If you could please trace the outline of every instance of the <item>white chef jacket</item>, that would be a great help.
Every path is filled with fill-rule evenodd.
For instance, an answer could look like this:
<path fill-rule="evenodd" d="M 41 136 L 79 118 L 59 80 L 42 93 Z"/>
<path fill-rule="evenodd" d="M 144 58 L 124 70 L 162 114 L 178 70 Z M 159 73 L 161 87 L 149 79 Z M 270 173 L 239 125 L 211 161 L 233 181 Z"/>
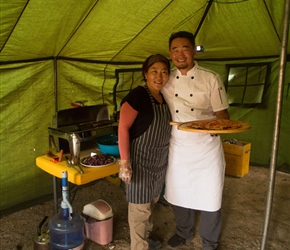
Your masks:
<path fill-rule="evenodd" d="M 188 208 L 206 211 L 216 211 L 221 208 L 222 193 L 224 180 L 225 162 L 221 140 L 219 136 L 212 136 L 208 134 L 182 131 L 177 129 L 177 126 L 173 126 L 172 129 L 169 153 L 169 160 L 166 178 L 165 198 L 170 204 Z M 195 66 L 188 72 L 186 76 L 181 74 L 179 70 L 173 70 L 170 76 L 168 83 L 163 87 L 162 92 L 170 109 L 173 121 L 182 122 L 197 120 L 212 119 L 216 118 L 215 112 L 229 108 L 225 89 L 222 82 L 217 74 L 207 69 L 200 67 L 195 61 Z"/>

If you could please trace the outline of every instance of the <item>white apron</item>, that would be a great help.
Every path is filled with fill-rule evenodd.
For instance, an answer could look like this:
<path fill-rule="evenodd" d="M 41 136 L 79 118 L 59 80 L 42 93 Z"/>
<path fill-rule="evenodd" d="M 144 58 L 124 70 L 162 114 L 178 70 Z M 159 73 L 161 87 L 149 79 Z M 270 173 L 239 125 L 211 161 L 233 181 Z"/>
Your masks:
<path fill-rule="evenodd" d="M 222 194 L 224 181 L 225 163 L 224 154 L 221 141 L 220 136 L 212 136 L 208 134 L 189 132 L 177 130 L 177 126 L 172 126 L 172 136 L 170 141 L 169 156 L 169 160 L 166 179 L 165 199 L 171 204 L 187 208 L 206 211 L 216 211 L 221 208 Z M 209 119 L 214 119 L 213 105 L 221 105 L 220 109 L 223 109 L 223 102 L 215 88 L 217 88 L 219 83 L 213 77 L 203 70 L 198 73 L 195 66 L 186 76 L 180 75 L 178 71 L 172 73 L 169 81 L 162 91 L 171 111 L 173 121 L 183 122 L 192 120 Z M 209 77 L 213 78 L 213 80 L 208 80 Z M 213 93 L 217 93 L 214 98 Z"/>
<path fill-rule="evenodd" d="M 175 125 L 173 128 L 169 151 L 169 165 L 167 171 L 166 180 L 165 199 L 171 204 L 183 207 L 206 211 L 217 211 L 221 206 L 224 177 L 225 161 L 220 137 L 213 137 L 207 134 L 186 132 L 178 130 Z M 178 134 L 178 139 L 174 136 Z"/>

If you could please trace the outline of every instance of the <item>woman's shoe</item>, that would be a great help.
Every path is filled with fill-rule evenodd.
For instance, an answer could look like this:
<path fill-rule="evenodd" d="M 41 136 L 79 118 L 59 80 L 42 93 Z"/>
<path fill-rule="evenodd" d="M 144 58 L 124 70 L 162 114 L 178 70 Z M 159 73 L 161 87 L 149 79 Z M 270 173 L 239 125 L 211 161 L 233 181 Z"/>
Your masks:
<path fill-rule="evenodd" d="M 161 248 L 162 245 L 161 241 L 152 236 L 149 236 L 147 239 L 147 241 L 149 246 L 149 250 L 153 250 Z"/>

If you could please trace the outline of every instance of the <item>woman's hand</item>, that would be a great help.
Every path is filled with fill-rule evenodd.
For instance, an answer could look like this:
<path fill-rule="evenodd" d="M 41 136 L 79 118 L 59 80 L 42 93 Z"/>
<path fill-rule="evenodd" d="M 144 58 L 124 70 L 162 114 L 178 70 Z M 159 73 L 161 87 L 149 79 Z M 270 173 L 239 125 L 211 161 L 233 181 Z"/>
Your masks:
<path fill-rule="evenodd" d="M 122 159 L 118 161 L 119 169 L 119 178 L 127 184 L 130 184 L 131 180 L 132 173 L 131 164 L 129 159 Z"/>

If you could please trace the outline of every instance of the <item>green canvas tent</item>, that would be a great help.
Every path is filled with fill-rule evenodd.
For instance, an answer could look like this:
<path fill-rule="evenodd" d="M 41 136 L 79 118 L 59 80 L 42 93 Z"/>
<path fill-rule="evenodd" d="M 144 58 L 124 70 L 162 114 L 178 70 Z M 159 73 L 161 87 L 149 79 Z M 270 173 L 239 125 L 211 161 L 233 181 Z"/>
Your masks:
<path fill-rule="evenodd" d="M 86 105 L 109 104 L 111 114 L 119 108 L 118 104 L 128 89 L 141 83 L 140 70 L 143 61 L 151 54 L 160 53 L 168 57 L 168 39 L 171 33 L 181 30 L 192 31 L 196 36 L 196 43 L 203 46 L 204 51 L 197 54 L 196 58 L 200 64 L 219 73 L 226 85 L 232 105 L 229 110 L 232 119 L 248 121 L 252 126 L 251 130 L 229 136 L 252 144 L 251 162 L 263 165 L 269 164 L 272 145 L 279 74 L 279 59 L 281 48 L 285 0 L 102 0 L 53 0 L 49 1 L 37 0 L 0 0 L 0 70 L 1 76 L 0 89 L 1 111 L 0 144 L 1 172 L 0 209 L 3 211 L 52 193 L 52 177 L 35 166 L 35 158 L 48 151 L 48 127 L 55 112 L 59 110 L 70 108 L 72 103 L 78 100 L 87 100 Z M 290 66 L 289 61 L 286 66 L 277 163 L 289 165 L 290 159 L 289 149 L 290 117 L 289 104 Z M 238 72 L 241 76 L 232 81 L 232 72 Z M 247 85 L 245 78 L 253 79 L 253 83 Z M 290 43 L 286 49 L 290 53 Z"/>

